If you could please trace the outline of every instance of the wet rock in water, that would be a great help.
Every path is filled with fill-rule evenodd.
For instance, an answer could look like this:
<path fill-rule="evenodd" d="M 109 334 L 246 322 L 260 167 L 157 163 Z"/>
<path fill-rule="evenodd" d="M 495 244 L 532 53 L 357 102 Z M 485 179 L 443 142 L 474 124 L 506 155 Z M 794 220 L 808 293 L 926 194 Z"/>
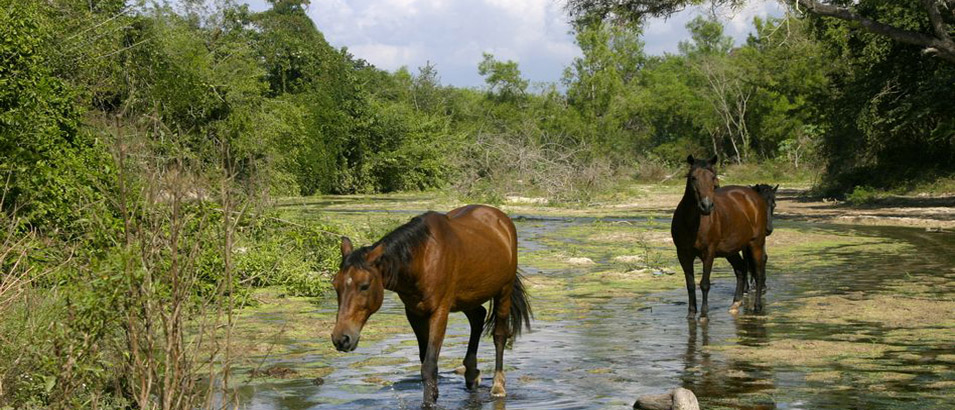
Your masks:
<path fill-rule="evenodd" d="M 698 410 L 700 409 L 698 401 L 694 393 L 688 389 L 682 388 L 677 388 L 672 391 L 672 410 Z"/>
<path fill-rule="evenodd" d="M 591 265 L 595 264 L 595 263 L 592 259 L 584 257 L 579 257 L 575 258 L 569 258 L 567 259 L 567 263 L 574 265 Z"/>
<path fill-rule="evenodd" d="M 639 397 L 633 406 L 634 409 L 653 410 L 670 410 L 673 403 L 673 398 L 671 393 L 667 393 L 663 394 L 647 395 Z"/>
<path fill-rule="evenodd" d="M 688 389 L 682 388 L 676 388 L 668 393 L 640 396 L 632 407 L 636 409 L 653 410 L 700 410 L 698 401 L 694 393 Z"/>
<path fill-rule="evenodd" d="M 324 379 L 320 377 L 315 377 L 317 378 L 312 379 L 312 383 L 317 386 L 320 386 L 324 384 Z"/>

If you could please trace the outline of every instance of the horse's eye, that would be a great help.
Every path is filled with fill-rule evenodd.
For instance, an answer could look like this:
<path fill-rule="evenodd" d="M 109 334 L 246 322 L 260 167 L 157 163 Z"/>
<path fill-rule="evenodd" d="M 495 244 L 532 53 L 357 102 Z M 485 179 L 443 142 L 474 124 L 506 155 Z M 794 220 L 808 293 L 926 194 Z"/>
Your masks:
<path fill-rule="evenodd" d="M 360 291 L 365 291 L 369 289 L 369 283 L 365 283 L 360 286 Z"/>

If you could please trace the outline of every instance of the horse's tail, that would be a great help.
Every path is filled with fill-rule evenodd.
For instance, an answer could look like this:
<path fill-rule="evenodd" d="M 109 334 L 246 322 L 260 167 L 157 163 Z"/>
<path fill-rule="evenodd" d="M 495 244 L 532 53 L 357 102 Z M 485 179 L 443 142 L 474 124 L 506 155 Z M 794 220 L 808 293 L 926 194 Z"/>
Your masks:
<path fill-rule="evenodd" d="M 507 326 L 508 328 L 508 337 L 512 340 L 520 335 L 523 326 L 529 331 L 531 329 L 530 322 L 533 315 L 525 287 L 522 282 L 523 274 L 519 269 L 516 274 L 510 299 L 510 309 Z M 497 318 L 495 302 L 492 300 L 489 313 L 484 324 L 484 331 L 485 335 L 492 334 Z"/>

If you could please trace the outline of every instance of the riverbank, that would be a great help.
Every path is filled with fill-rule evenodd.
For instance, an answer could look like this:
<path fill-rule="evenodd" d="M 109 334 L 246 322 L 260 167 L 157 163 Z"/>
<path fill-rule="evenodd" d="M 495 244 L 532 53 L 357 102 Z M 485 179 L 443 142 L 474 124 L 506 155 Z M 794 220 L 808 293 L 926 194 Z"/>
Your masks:
<path fill-rule="evenodd" d="M 850 225 L 895 226 L 919 227 L 934 230 L 955 230 L 955 193 L 896 195 L 885 195 L 857 206 L 849 202 L 809 196 L 808 187 L 800 185 L 781 185 L 778 192 L 776 215 L 779 219 Z M 635 214 L 669 217 L 683 196 L 683 186 L 678 184 L 654 185 L 632 184 L 617 192 L 603 195 L 588 203 L 552 203 L 545 197 L 507 196 L 502 202 L 494 204 L 509 213 L 553 216 L 624 217 Z M 383 211 L 420 211 L 429 210 L 446 211 L 469 202 L 443 193 L 409 193 L 405 194 L 300 197 L 279 199 L 278 204 L 282 207 L 301 210 L 352 211 L 372 210 Z"/>

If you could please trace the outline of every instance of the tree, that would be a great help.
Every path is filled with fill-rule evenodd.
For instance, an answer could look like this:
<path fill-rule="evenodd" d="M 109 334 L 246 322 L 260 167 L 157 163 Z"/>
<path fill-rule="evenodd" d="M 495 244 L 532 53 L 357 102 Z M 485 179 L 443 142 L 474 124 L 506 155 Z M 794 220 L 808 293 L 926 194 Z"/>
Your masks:
<path fill-rule="evenodd" d="M 44 233 L 65 230 L 67 234 L 81 234 L 86 228 L 78 220 L 97 210 L 78 209 L 77 205 L 85 200 L 92 202 L 100 197 L 95 187 L 110 180 L 109 170 L 101 166 L 108 158 L 105 148 L 94 136 L 82 129 L 82 107 L 78 102 L 79 90 L 55 72 L 53 62 L 59 58 L 57 46 L 58 22 L 52 18 L 47 5 L 39 1 L 12 2 L 4 0 L 0 2 L 0 23 L 8 33 L 0 37 L 0 177 L 2 181 L 0 204 L 2 211 L 19 218 L 25 228 L 39 229 Z"/>
<path fill-rule="evenodd" d="M 858 185 L 877 187 L 903 186 L 923 180 L 953 175 L 951 164 L 955 159 L 955 105 L 951 104 L 951 96 L 955 94 L 955 66 L 940 58 L 926 58 L 921 49 L 857 28 L 856 22 L 809 15 L 810 30 L 823 46 L 824 57 L 831 63 L 829 75 L 831 87 L 811 100 L 818 113 L 822 136 L 820 150 L 826 165 L 826 173 L 822 188 L 829 194 L 838 195 Z M 873 11 L 897 24 L 917 28 L 928 24 L 916 2 L 883 2 Z M 860 6 L 873 4 L 863 1 Z"/>
<path fill-rule="evenodd" d="M 955 63 L 955 42 L 952 38 L 955 21 L 955 0 L 919 0 L 920 18 L 927 24 L 912 25 L 899 22 L 886 15 L 877 13 L 884 7 L 890 7 L 910 2 L 887 2 L 879 0 L 780 0 L 798 11 L 852 22 L 865 31 L 888 37 L 894 41 L 920 47 L 924 53 L 935 55 L 951 63 Z M 683 9 L 688 6 L 708 3 L 714 6 L 737 6 L 744 4 L 747 0 L 567 0 L 567 8 L 573 18 L 580 20 L 605 19 L 607 18 L 640 21 L 648 17 L 668 16 Z"/>
<path fill-rule="evenodd" d="M 588 21 L 609 19 L 639 22 L 648 17 L 667 17 L 690 6 L 709 3 L 715 6 L 728 5 L 738 5 L 743 3 L 747 0 L 567 0 L 566 7 L 572 18 L 578 21 Z"/>
<path fill-rule="evenodd" d="M 485 81 L 488 85 L 489 89 L 489 94 L 502 101 L 509 101 L 514 102 L 526 96 L 526 89 L 529 83 L 527 80 L 522 78 L 517 62 L 509 60 L 505 62 L 496 60 L 492 54 L 488 53 L 484 53 L 482 62 L 478 66 L 478 71 L 480 75 L 485 77 Z"/>
<path fill-rule="evenodd" d="M 720 119 L 721 126 L 719 131 L 712 128 L 708 130 L 712 140 L 714 153 L 720 152 L 720 144 L 716 137 L 721 134 L 729 139 L 736 162 L 740 164 L 747 160 L 750 153 L 751 139 L 747 124 L 748 104 L 755 91 L 751 82 L 747 81 L 747 72 L 728 54 L 733 45 L 732 37 L 723 35 L 723 25 L 714 19 L 709 19 L 698 16 L 687 24 L 692 41 L 681 41 L 678 46 L 682 53 L 687 57 L 689 65 L 702 77 L 705 86 L 695 88 L 702 99 L 709 102 L 712 109 Z"/>
<path fill-rule="evenodd" d="M 920 47 L 925 54 L 932 54 L 955 64 L 955 42 L 952 38 L 955 33 L 953 26 L 955 19 L 955 0 L 920 0 L 923 19 L 927 18 L 927 27 L 912 28 L 909 24 L 886 23 L 890 19 L 882 19 L 877 12 L 881 9 L 879 2 L 871 1 L 858 1 L 836 0 L 825 1 L 807 0 L 796 0 L 796 10 L 804 10 L 817 15 L 835 18 L 856 23 L 866 31 L 888 37 L 895 41 Z"/>
<path fill-rule="evenodd" d="M 601 22 L 577 27 L 575 39 L 584 56 L 575 58 L 565 70 L 562 81 L 567 87 L 567 97 L 572 104 L 591 116 L 598 118 L 607 115 L 612 107 L 611 103 L 613 99 L 623 93 L 625 85 L 635 78 L 645 63 L 646 58 L 643 51 L 644 44 L 640 39 L 642 31 L 638 25 L 613 25 Z"/>

